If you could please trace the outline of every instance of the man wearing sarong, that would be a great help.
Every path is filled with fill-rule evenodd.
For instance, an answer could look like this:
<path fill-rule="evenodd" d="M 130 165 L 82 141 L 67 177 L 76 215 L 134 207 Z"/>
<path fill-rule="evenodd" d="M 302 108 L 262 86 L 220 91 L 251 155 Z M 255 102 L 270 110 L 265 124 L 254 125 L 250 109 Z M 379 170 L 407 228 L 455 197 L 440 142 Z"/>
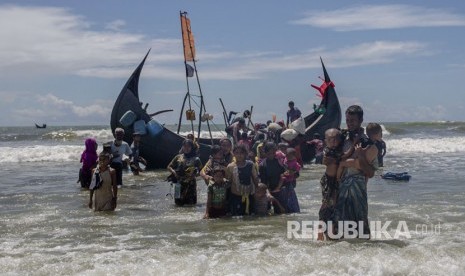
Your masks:
<path fill-rule="evenodd" d="M 343 142 L 343 151 L 345 152 L 354 145 L 355 149 L 350 158 L 358 159 L 358 167 L 351 167 L 345 168 L 339 184 L 339 190 L 334 217 L 335 226 L 339 227 L 338 232 L 338 236 L 346 234 L 352 234 L 347 232 L 339 228 L 346 226 L 348 221 L 356 224 L 355 228 L 358 234 L 357 237 L 369 238 L 370 230 L 368 220 L 367 183 L 369 178 L 373 177 L 374 173 L 377 168 L 377 152 L 376 147 L 365 146 L 365 143 L 368 139 L 361 125 L 363 121 L 363 109 L 357 105 L 353 105 L 348 108 L 345 114 L 347 127 L 346 136 Z"/>

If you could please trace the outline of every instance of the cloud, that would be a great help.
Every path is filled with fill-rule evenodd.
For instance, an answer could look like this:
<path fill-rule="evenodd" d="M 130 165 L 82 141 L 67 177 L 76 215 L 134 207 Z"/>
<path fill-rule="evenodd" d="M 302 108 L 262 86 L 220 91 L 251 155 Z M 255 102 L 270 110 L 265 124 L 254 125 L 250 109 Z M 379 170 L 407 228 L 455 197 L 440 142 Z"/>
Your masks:
<path fill-rule="evenodd" d="M 325 64 L 334 60 L 333 68 L 343 68 L 366 65 L 390 63 L 402 58 L 418 55 L 426 55 L 431 54 L 427 44 L 415 41 L 374 41 L 344 47 L 339 49 L 315 48 L 298 54 L 286 55 L 268 54 L 258 55 L 254 58 L 249 57 L 247 54 L 243 55 L 237 54 L 236 63 L 228 66 L 209 68 L 202 70 L 202 77 L 208 79 L 254 79 L 265 78 L 267 73 L 275 73 L 317 68 L 321 67 L 319 57 L 324 57 Z"/>
<path fill-rule="evenodd" d="M 109 118 L 111 110 L 109 106 L 113 103 L 112 102 L 102 101 L 101 100 L 89 105 L 85 106 L 80 106 L 68 100 L 61 99 L 54 95 L 50 93 L 44 96 L 38 96 L 38 102 L 48 109 L 48 110 L 53 107 L 55 110 L 64 112 L 66 112 L 62 114 L 74 115 L 80 117 L 87 117 L 89 118 L 96 117 Z"/>
<path fill-rule="evenodd" d="M 106 24 L 105 29 L 111 30 L 114 31 L 121 31 L 124 26 L 126 26 L 126 22 L 123 20 L 118 19 L 110 22 Z"/>
<path fill-rule="evenodd" d="M 75 75 L 85 77 L 116 78 L 124 78 L 130 75 L 136 64 L 141 60 L 148 44 L 156 54 L 151 55 L 144 69 L 145 77 L 164 79 L 184 79 L 184 70 L 180 66 L 182 59 L 182 47 L 180 39 L 162 38 L 149 38 L 142 34 L 133 34 L 119 31 L 126 23 L 118 19 L 107 24 L 103 30 L 95 30 L 95 25 L 82 16 L 73 14 L 65 8 L 47 7 L 4 6 L 0 6 L 0 26 L 10 26 L 0 28 L 0 36 L 4 38 L 0 46 L 0 73 L 13 74 L 16 70 L 18 75 L 48 74 L 55 76 L 59 74 Z M 326 60 L 337 59 L 337 67 L 345 67 L 392 62 L 398 58 L 425 52 L 427 45 L 413 41 L 376 41 L 349 46 L 339 49 L 328 49 L 321 47 L 316 47 L 294 54 L 265 51 L 236 52 L 230 51 L 207 51 L 199 49 L 197 57 L 201 62 L 201 78 L 207 80 L 237 80 L 267 78 L 269 74 L 320 67 L 318 56 L 323 56 Z"/>
<path fill-rule="evenodd" d="M 16 70 L 24 74 L 57 74 L 80 75 L 89 68 L 126 68 L 128 64 L 134 64 L 147 50 L 147 45 L 151 46 L 155 51 L 162 50 L 163 55 L 157 55 L 155 61 L 174 60 L 181 55 L 181 51 L 175 52 L 176 47 L 180 47 L 180 41 L 172 39 L 152 39 L 140 34 L 125 33 L 120 31 L 116 32 L 115 28 L 123 26 L 124 21 L 116 20 L 101 30 L 94 30 L 89 27 L 98 28 L 93 23 L 78 15 L 73 14 L 65 8 L 49 7 L 38 7 L 3 5 L 0 9 L 0 32 L 2 39 L 0 46 L 0 73 L 9 72 Z"/>
<path fill-rule="evenodd" d="M 306 25 L 340 31 L 374 30 L 379 29 L 393 29 L 419 27 L 436 27 L 457 26 L 461 27 L 465 26 L 465 15 L 456 14 L 450 11 L 443 9 L 436 9 L 410 5 L 366 5 L 330 11 L 314 11 L 306 13 L 304 18 L 292 21 L 292 24 Z"/>

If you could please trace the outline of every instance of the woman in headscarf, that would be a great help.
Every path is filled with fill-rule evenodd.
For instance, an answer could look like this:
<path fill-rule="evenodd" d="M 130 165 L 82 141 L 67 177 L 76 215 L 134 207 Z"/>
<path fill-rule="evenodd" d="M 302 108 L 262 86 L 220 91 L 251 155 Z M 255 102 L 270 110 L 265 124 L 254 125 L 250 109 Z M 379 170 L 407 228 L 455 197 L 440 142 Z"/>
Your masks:
<path fill-rule="evenodd" d="M 92 169 L 96 168 L 98 158 L 97 151 L 98 144 L 94 138 L 87 138 L 85 141 L 85 150 L 81 153 L 80 163 L 82 163 L 82 166 L 79 172 L 79 178 L 78 183 L 80 182 L 82 188 L 88 188 L 91 182 L 92 176 Z"/>
<path fill-rule="evenodd" d="M 196 153 L 194 142 L 191 140 L 185 139 L 182 144 L 182 153 L 176 155 L 170 163 L 167 168 L 171 173 L 173 177 L 170 177 L 175 184 L 175 205 L 181 206 L 186 204 L 195 205 L 197 202 L 197 188 L 196 177 L 202 168 L 202 163 Z"/>

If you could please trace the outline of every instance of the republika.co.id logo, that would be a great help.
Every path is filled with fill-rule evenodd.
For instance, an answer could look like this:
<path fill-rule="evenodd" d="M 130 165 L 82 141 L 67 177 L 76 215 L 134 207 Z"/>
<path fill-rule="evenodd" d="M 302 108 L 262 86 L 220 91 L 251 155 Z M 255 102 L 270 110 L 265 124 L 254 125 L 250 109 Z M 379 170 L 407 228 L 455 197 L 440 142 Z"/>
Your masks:
<path fill-rule="evenodd" d="M 402 238 L 406 239 L 410 239 L 412 234 L 419 235 L 423 235 L 440 234 L 441 228 L 441 224 L 432 225 L 420 224 L 415 225 L 414 230 L 410 230 L 405 220 L 397 222 L 397 225 L 391 221 L 370 221 L 368 228 L 362 221 L 340 221 L 336 223 L 319 221 L 287 221 L 287 239 L 318 239 L 318 234 L 325 233 L 329 239 L 356 239 L 378 239 L 383 240 L 398 239 Z"/>

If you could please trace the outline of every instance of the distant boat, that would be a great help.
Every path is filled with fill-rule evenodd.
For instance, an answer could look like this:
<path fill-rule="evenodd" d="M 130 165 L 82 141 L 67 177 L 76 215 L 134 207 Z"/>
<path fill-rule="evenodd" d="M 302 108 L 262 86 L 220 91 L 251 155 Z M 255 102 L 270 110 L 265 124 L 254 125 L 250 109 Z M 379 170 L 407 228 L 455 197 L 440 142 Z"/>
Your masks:
<path fill-rule="evenodd" d="M 36 128 L 40 128 L 43 129 L 47 127 L 47 125 L 46 124 L 42 124 L 42 126 L 39 125 L 35 123 Z"/>

